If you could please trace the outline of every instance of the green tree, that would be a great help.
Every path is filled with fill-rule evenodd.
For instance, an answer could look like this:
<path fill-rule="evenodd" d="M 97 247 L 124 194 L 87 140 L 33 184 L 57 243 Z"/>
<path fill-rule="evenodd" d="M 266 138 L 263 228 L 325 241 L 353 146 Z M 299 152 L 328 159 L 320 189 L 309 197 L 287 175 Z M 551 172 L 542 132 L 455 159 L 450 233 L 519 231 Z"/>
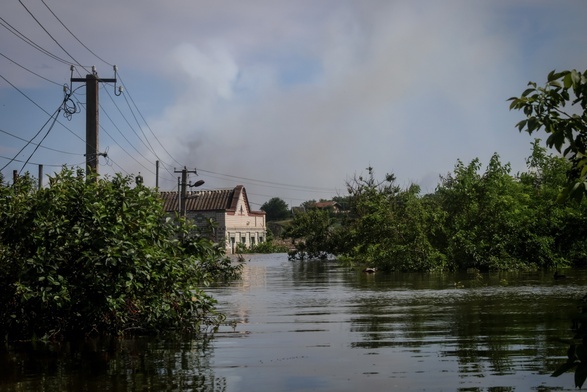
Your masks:
<path fill-rule="evenodd" d="M 427 271 L 442 263 L 437 252 L 432 247 L 428 238 L 427 223 L 429 215 L 422 200 L 419 196 L 420 188 L 413 184 L 403 191 L 395 182 L 395 175 L 388 173 L 382 181 L 375 179 L 373 168 L 368 167 L 368 177 L 356 176 L 347 183 L 350 209 L 347 218 L 343 222 L 341 228 L 337 231 L 340 245 L 336 249 L 337 253 L 351 261 L 384 270 Z"/>
<path fill-rule="evenodd" d="M 476 157 L 468 166 L 459 161 L 455 167 L 454 173 L 441 178 L 441 183 L 436 191 L 436 196 L 446 215 L 444 222 L 444 244 L 441 250 L 452 264 L 450 268 L 457 269 L 476 268 L 484 270 L 495 269 L 515 269 L 524 267 L 527 263 L 526 254 L 522 250 L 524 244 L 519 241 L 523 236 L 523 232 L 529 228 L 529 196 L 525 193 L 523 185 L 511 175 L 509 164 L 502 164 L 498 155 L 494 153 L 484 173 L 480 173 L 481 163 Z"/>
<path fill-rule="evenodd" d="M 294 253 L 290 254 L 290 258 L 295 259 L 325 259 L 331 252 L 331 246 L 332 222 L 328 211 L 317 209 L 311 209 L 306 212 L 296 214 L 284 234 L 284 238 L 291 238 L 296 250 Z"/>
<path fill-rule="evenodd" d="M 510 98 L 510 109 L 522 110 L 526 118 L 517 124 L 518 131 L 525 131 L 531 134 L 542 129 L 549 135 L 545 142 L 547 146 L 555 149 L 571 162 L 571 169 L 567 174 L 567 183 L 560 195 L 561 201 L 570 198 L 580 200 L 587 192 L 587 72 L 572 71 L 552 72 L 548 74 L 546 84 L 540 88 L 535 82 L 529 82 L 528 87 L 520 96 Z"/>
<path fill-rule="evenodd" d="M 223 255 L 222 248 L 200 235 L 183 219 L 176 220 L 165 215 L 160 198 L 154 191 L 141 186 L 131 187 L 131 178 L 118 175 L 111 179 L 85 180 L 83 172 L 65 169 L 50 180 L 50 186 L 34 192 L 31 180 L 23 176 L 12 187 L 0 186 L 0 304 L 0 334 L 9 339 L 29 339 L 34 336 L 54 337 L 90 334 L 153 333 L 171 329 L 188 332 L 197 332 L 209 322 L 218 321 L 222 316 L 214 312 L 214 299 L 202 291 L 203 286 L 223 276 L 233 276 L 238 272 Z"/>
<path fill-rule="evenodd" d="M 279 221 L 287 219 L 291 216 L 287 203 L 279 197 L 275 197 L 264 203 L 261 207 L 261 210 L 266 212 L 266 217 L 267 221 Z"/>

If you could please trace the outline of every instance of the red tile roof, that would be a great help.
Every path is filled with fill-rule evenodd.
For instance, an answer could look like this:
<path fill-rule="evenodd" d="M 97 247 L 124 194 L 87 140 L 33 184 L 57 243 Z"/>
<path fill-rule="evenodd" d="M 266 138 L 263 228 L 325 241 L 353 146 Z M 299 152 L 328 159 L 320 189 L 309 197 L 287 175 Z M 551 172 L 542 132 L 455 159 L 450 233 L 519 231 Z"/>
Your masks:
<path fill-rule="evenodd" d="M 227 189 L 203 191 L 195 191 L 187 192 L 186 211 L 194 212 L 201 211 L 223 211 L 234 214 L 236 209 L 239 198 L 242 193 L 249 215 L 262 215 L 266 213 L 262 211 L 251 211 L 245 188 L 241 184 L 232 189 Z M 178 202 L 178 192 L 172 191 L 160 192 L 164 204 L 164 208 L 166 212 L 177 211 L 179 207 Z"/>
<path fill-rule="evenodd" d="M 322 202 L 317 202 L 313 204 L 314 207 L 319 208 L 323 208 L 334 207 L 338 205 L 338 203 L 334 201 L 326 201 Z"/>

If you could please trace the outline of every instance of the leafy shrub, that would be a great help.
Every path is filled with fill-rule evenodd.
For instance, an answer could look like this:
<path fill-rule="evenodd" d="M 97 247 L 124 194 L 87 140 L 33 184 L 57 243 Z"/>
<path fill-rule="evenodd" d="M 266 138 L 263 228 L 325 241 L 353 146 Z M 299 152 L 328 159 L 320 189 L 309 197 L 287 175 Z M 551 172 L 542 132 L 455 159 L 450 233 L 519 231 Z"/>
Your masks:
<path fill-rule="evenodd" d="M 131 188 L 131 178 L 118 175 L 111 179 L 84 179 L 83 172 L 64 169 L 51 180 L 47 188 L 34 191 L 30 179 L 22 177 L 12 187 L 0 186 L 0 333 L 7 339 L 28 339 L 35 336 L 47 338 L 89 334 L 155 333 L 170 329 L 185 332 L 198 332 L 206 325 L 219 322 L 223 317 L 214 311 L 215 300 L 203 292 L 201 287 L 218 278 L 237 274 L 237 270 L 224 260 L 222 248 L 194 232 L 194 228 L 182 219 L 173 219 L 165 215 L 160 198 L 153 190 L 140 186 Z"/>

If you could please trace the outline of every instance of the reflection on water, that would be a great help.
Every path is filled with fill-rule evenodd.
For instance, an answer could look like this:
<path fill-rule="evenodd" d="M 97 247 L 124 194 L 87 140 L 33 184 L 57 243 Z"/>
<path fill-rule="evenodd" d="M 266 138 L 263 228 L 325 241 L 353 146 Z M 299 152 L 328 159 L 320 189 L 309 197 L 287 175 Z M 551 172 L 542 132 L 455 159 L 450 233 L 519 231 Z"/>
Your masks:
<path fill-rule="evenodd" d="M 37 344 L 25 343 L 10 346 L 8 351 L 0 351 L 0 391 L 162 391 L 166 390 L 185 391 L 226 391 L 226 383 L 224 379 L 215 377 L 213 369 L 210 365 L 209 349 L 205 342 L 167 340 L 150 338 L 130 339 L 113 339 L 90 340 L 80 343 Z"/>
<path fill-rule="evenodd" d="M 572 373 L 555 378 L 548 377 L 565 357 L 566 346 L 556 339 L 566 338 L 570 330 L 570 317 L 576 312 L 575 301 L 583 296 L 587 275 L 582 272 L 563 282 L 555 282 L 548 273 L 491 274 L 365 274 L 345 269 L 332 262 L 290 262 L 285 255 L 254 255 L 246 265 L 241 281 L 209 289 L 235 326 L 224 326 L 210 342 L 152 339 L 115 340 L 21 351 L 16 346 L 0 354 L 0 390 L 29 391 L 45 390 L 228 391 L 355 391 L 367 388 L 373 391 L 529 391 L 573 390 Z"/>

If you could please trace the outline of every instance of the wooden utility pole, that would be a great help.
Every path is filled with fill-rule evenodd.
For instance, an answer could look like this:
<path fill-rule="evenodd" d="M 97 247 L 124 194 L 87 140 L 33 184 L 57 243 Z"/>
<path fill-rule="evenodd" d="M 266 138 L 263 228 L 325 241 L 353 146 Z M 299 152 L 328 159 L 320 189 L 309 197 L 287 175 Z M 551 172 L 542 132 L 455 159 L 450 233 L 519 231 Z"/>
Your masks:
<path fill-rule="evenodd" d="M 85 83 L 86 89 L 86 177 L 91 173 L 98 174 L 99 155 L 107 156 L 99 151 L 99 83 L 116 83 L 117 78 L 110 78 L 102 79 L 98 77 L 95 67 L 92 67 L 92 74 L 87 74 L 85 78 L 71 78 L 71 84 L 78 82 Z M 116 67 L 114 67 L 115 73 L 116 76 Z M 115 87 L 115 95 L 121 95 L 116 93 Z M 73 67 L 72 72 L 73 75 Z"/>
<path fill-rule="evenodd" d="M 43 185 L 43 166 L 44 165 L 40 164 L 38 166 L 38 190 L 41 190 Z"/>
<path fill-rule="evenodd" d="M 187 179 L 188 173 L 193 173 L 197 175 L 197 171 L 195 169 L 191 171 L 185 167 L 180 171 L 174 169 L 174 173 L 182 173 L 181 180 L 178 184 L 179 192 L 180 192 L 179 197 L 179 212 L 180 216 L 185 217 L 186 215 L 187 185 L 188 187 Z M 190 187 L 197 187 L 203 185 L 204 181 L 200 180 L 193 184 L 189 184 Z"/>
<path fill-rule="evenodd" d="M 155 186 L 157 192 L 159 189 L 159 170 L 160 164 L 158 159 L 156 162 L 156 177 Z"/>

